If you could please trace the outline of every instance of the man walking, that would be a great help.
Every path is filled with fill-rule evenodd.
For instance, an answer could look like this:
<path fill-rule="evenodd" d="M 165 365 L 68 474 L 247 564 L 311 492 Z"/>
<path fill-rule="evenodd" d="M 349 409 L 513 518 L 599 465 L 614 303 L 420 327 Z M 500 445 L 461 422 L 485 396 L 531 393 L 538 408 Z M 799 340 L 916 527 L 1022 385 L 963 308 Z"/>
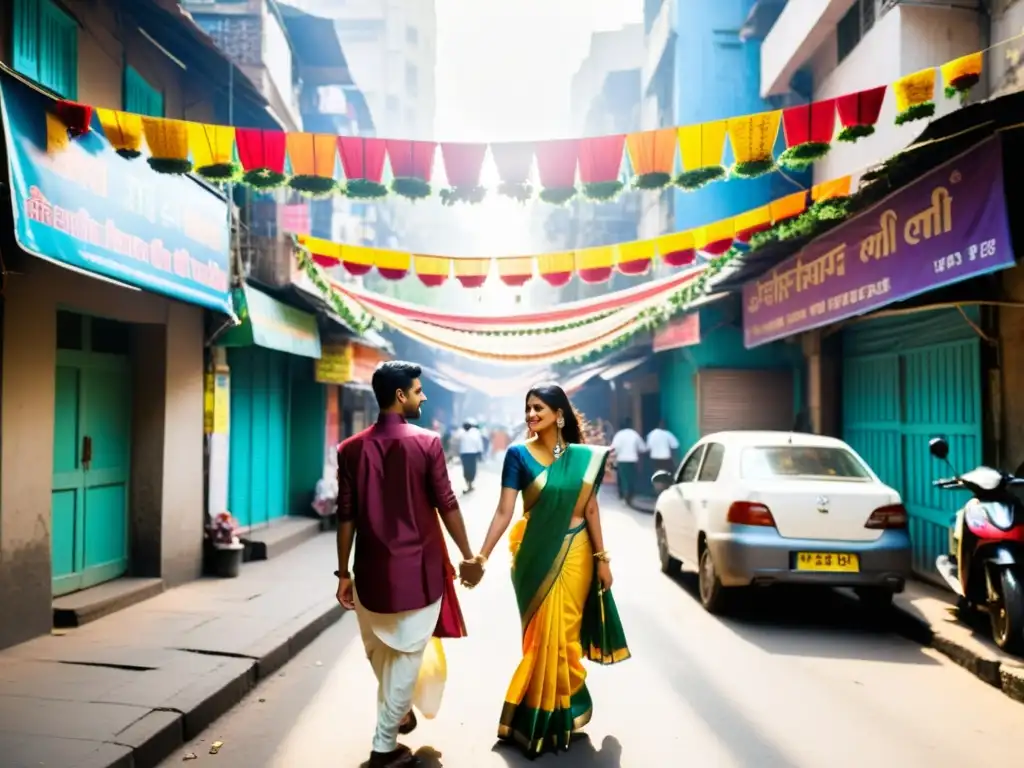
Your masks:
<path fill-rule="evenodd" d="M 466 635 L 454 587 L 454 577 L 438 515 L 465 559 L 459 571 L 467 581 L 478 581 L 483 568 L 474 562 L 459 505 L 449 480 L 439 435 L 406 423 L 419 417 L 423 396 L 420 367 L 409 362 L 391 361 L 378 366 L 371 383 L 381 413 L 375 425 L 343 442 L 338 448 L 338 600 L 344 607 L 355 611 L 366 652 L 378 681 L 377 725 L 369 764 L 370 768 L 400 768 L 416 761 L 409 749 L 397 743 L 399 733 L 410 733 L 416 726 L 413 697 L 426 646 L 432 637 L 461 637 Z M 348 570 L 353 541 L 355 545 L 354 574 Z"/>
<path fill-rule="evenodd" d="M 654 471 L 667 471 L 671 473 L 675 470 L 676 453 L 679 448 L 679 443 L 675 436 L 665 428 L 665 420 L 660 420 L 656 428 L 648 434 L 646 441 Z"/>
<path fill-rule="evenodd" d="M 623 420 L 621 429 L 614 435 L 611 446 L 615 456 L 620 495 L 627 505 L 631 504 L 637 489 L 637 478 L 640 453 L 645 452 L 647 448 L 642 438 L 637 431 L 633 429 L 631 419 L 627 418 Z"/>
<path fill-rule="evenodd" d="M 464 424 L 459 440 L 460 461 L 462 465 L 464 479 L 466 483 L 465 493 L 473 492 L 479 462 L 485 451 L 484 439 L 480 430 L 473 421 L 467 420 Z"/>

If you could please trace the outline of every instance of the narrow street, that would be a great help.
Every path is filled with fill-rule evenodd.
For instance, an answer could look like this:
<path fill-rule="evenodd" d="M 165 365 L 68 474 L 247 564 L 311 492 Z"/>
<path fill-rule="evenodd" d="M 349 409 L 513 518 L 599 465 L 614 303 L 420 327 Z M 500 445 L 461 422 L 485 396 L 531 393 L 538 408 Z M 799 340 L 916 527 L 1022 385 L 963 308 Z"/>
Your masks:
<path fill-rule="evenodd" d="M 587 733 L 566 756 L 541 758 L 542 764 L 637 768 L 667 765 L 778 767 L 898 766 L 902 768 L 1020 764 L 1024 709 L 933 651 L 919 646 L 863 616 L 855 600 L 838 593 L 755 594 L 736 619 L 722 621 L 705 613 L 696 600 L 694 578 L 684 575 L 677 583 L 658 572 L 650 516 L 626 510 L 608 495 L 603 506 L 608 549 L 613 553 L 616 595 L 633 652 L 632 660 L 609 668 L 588 667 L 596 713 Z M 366 760 L 374 722 L 375 682 L 362 650 L 353 616 L 346 616 L 231 712 L 162 764 L 196 766 L 298 768 L 355 768 Z M 529 765 L 513 748 L 495 744 L 495 724 L 509 677 L 518 659 L 519 630 L 504 550 L 498 550 L 482 585 L 462 598 L 471 637 L 448 644 L 449 683 L 441 715 L 405 739 L 428 768 L 476 768 Z M 474 542 L 481 540 L 497 495 L 497 476 L 488 471 L 463 506 Z M 214 741 L 224 742 L 216 756 L 209 753 Z M 329 572 L 321 588 L 334 589 Z"/>

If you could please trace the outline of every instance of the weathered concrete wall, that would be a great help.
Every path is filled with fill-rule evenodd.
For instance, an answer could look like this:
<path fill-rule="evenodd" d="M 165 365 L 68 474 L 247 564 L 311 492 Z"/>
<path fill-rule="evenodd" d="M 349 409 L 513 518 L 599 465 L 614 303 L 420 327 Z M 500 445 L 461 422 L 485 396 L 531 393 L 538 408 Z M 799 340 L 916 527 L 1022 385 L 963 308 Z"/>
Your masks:
<path fill-rule="evenodd" d="M 1002 441 L 1000 458 L 1006 470 L 1011 471 L 1024 460 L 1024 399 L 1018 396 L 1024 389 L 1024 307 L 1004 307 L 998 309 L 999 343 L 1002 377 L 1000 382 L 1002 415 Z M 1006 300 L 1024 302 L 1024 269 L 1018 267 L 1002 273 L 1002 286 Z"/>
<path fill-rule="evenodd" d="M 140 291 L 133 291 L 28 257 L 18 264 L 21 274 L 10 274 L 5 294 L 0 422 L 0 616 L 0 647 L 49 631 L 51 624 L 51 572 L 50 539 L 56 357 L 56 313 L 59 308 L 137 324 L 133 396 L 134 412 L 130 506 L 130 574 L 162 576 L 171 584 L 197 577 L 201 569 L 203 465 L 203 310 Z"/>

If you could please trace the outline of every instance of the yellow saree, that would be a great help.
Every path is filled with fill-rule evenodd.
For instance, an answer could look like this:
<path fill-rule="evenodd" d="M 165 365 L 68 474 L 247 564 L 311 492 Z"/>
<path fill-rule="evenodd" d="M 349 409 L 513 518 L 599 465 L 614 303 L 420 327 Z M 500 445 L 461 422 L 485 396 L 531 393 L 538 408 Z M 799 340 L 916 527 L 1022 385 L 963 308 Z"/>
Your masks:
<path fill-rule="evenodd" d="M 585 522 L 570 528 L 571 519 L 582 517 L 589 500 L 600 487 L 608 451 L 580 445 L 569 445 L 564 455 L 549 467 L 542 467 L 521 444 L 510 449 L 503 472 L 503 486 L 522 490 L 525 514 L 512 530 L 510 544 L 513 554 L 513 579 L 523 627 L 522 656 L 507 692 L 498 730 L 499 738 L 517 742 L 531 757 L 550 749 L 568 749 L 571 734 L 585 726 L 592 716 L 592 702 L 587 687 L 583 658 L 606 665 L 629 658 L 629 652 L 611 593 L 601 590 L 595 576 L 596 564 Z"/>

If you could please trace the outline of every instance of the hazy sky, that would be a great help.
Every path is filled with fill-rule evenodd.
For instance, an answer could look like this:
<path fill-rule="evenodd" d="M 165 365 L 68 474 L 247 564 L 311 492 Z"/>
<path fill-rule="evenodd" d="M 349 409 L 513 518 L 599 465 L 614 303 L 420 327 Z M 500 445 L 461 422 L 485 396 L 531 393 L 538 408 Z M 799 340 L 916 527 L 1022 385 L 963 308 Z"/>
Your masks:
<path fill-rule="evenodd" d="M 569 114 L 569 82 L 588 51 L 591 33 L 642 21 L 642 0 L 436 0 L 438 46 L 436 131 L 439 140 L 512 140 L 566 136 Z"/>

